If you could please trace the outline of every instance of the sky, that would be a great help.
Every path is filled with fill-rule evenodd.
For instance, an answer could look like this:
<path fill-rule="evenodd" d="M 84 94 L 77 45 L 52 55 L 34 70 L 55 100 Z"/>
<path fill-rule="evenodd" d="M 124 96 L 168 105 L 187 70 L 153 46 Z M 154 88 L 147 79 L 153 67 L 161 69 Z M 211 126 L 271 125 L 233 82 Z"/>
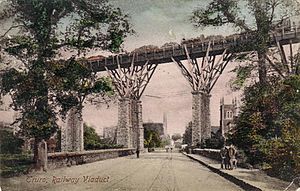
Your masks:
<path fill-rule="evenodd" d="M 126 39 L 124 46 L 125 49 L 129 51 L 141 46 L 150 44 L 160 46 L 167 42 L 179 42 L 183 38 L 197 37 L 201 34 L 208 35 L 213 35 L 222 33 L 225 34 L 232 33 L 234 29 L 228 28 L 215 28 L 211 27 L 204 29 L 197 29 L 190 23 L 189 18 L 192 14 L 192 11 L 197 7 L 201 7 L 207 5 L 208 0 L 138 0 L 115 0 L 111 3 L 119 7 L 131 17 L 131 22 L 137 34 Z"/>
<path fill-rule="evenodd" d="M 203 28 L 196 28 L 190 23 L 189 18 L 196 7 L 202 7 L 207 4 L 208 0 L 111 0 L 110 2 L 114 5 L 121 8 L 124 12 L 130 15 L 130 19 L 136 34 L 127 38 L 123 45 L 125 50 L 130 51 L 136 48 L 146 45 L 153 45 L 160 46 L 168 42 L 179 42 L 183 38 L 193 38 L 204 34 L 205 36 L 212 35 L 222 35 L 226 36 L 235 32 L 233 28 L 227 26 L 218 28 L 213 27 Z M 192 119 L 192 101 L 191 88 L 182 75 L 178 67 L 172 63 L 159 65 L 141 99 L 143 106 L 143 121 L 163 122 L 163 114 L 166 113 L 168 121 L 168 134 L 183 133 L 187 124 Z M 219 125 L 219 103 L 221 98 L 224 97 L 226 103 L 230 103 L 236 96 L 240 101 L 241 92 L 232 92 L 229 86 L 230 80 L 236 75 L 230 71 L 239 64 L 230 62 L 224 72 L 219 79 L 211 93 L 212 94 L 210 107 L 211 111 L 211 121 L 213 126 Z M 83 118 L 86 123 L 95 127 L 98 133 L 102 133 L 102 128 L 117 125 L 118 115 L 117 104 L 111 104 L 108 109 L 105 105 L 98 107 L 91 105 L 85 105 L 83 112 Z M 0 112 L 0 121 L 5 121 L 9 122 L 13 119 L 11 112 Z"/>

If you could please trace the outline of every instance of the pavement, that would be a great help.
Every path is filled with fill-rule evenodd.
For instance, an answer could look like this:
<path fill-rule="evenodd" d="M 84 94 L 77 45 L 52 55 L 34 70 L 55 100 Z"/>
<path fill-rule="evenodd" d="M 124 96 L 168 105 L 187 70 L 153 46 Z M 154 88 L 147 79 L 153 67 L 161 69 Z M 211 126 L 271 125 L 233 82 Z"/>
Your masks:
<path fill-rule="evenodd" d="M 264 172 L 257 169 L 250 170 L 250 169 L 239 168 L 231 170 L 226 170 L 221 168 L 220 162 L 200 155 L 194 154 L 189 154 L 183 153 L 183 154 L 200 163 L 216 173 L 224 177 L 230 181 L 242 187 L 243 189 L 248 190 L 252 190 L 275 191 L 283 191 L 287 189 L 285 188 L 290 187 L 286 190 L 293 191 L 297 190 L 297 189 L 296 185 L 290 185 L 290 183 L 281 180 L 273 177 L 271 177 L 264 173 Z"/>
<path fill-rule="evenodd" d="M 112 159 L 81 165 L 51 170 L 44 172 L 36 172 L 31 174 L 18 177 L 1 179 L 1 185 L 2 191 L 33 191 L 37 190 L 46 191 L 62 191 L 66 190 L 77 191 L 87 190 L 108 191 L 181 191 L 238 191 L 243 189 L 225 178 L 213 172 L 205 166 L 201 165 L 196 161 L 178 152 L 168 153 L 162 152 L 142 153 L 138 160 L 135 155 Z"/>

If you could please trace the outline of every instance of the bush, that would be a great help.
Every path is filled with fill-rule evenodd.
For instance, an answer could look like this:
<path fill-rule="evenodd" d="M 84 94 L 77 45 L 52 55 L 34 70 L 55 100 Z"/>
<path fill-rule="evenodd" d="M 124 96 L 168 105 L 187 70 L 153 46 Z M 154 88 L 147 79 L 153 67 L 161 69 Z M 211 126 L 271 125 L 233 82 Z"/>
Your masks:
<path fill-rule="evenodd" d="M 257 84 L 247 88 L 245 91 L 244 103 L 237 121 L 236 127 L 231 134 L 229 141 L 238 146 L 238 148 L 243 149 L 248 158 L 248 161 L 253 165 L 258 166 L 263 169 L 267 169 L 270 174 L 274 175 L 286 180 L 290 180 L 300 173 L 300 99 L 300 75 L 293 75 L 284 80 L 272 79 L 267 86 L 261 86 Z"/>
<path fill-rule="evenodd" d="M 161 147 L 162 141 L 162 140 L 159 135 L 157 131 L 152 130 L 144 129 L 144 143 L 145 147 L 152 148 L 157 147 Z"/>
<path fill-rule="evenodd" d="M 29 155 L 17 154 L 11 155 L 13 154 L 0 154 L 0 162 L 1 160 L 0 171 L 1 177 L 9 177 L 16 176 L 29 173 L 28 172 L 28 170 L 34 162 L 33 161 L 31 156 Z"/>
<path fill-rule="evenodd" d="M 11 131 L 3 129 L 4 130 L 0 130 L 0 153 L 3 154 L 17 154 L 22 152 L 22 145 L 24 144 L 24 140 L 14 135 Z"/>
<path fill-rule="evenodd" d="M 121 145 L 111 143 L 108 141 L 104 139 L 100 139 L 99 135 L 98 135 L 93 127 L 91 127 L 84 123 L 84 149 L 87 150 L 91 150 L 108 149 L 112 149 L 123 148 L 123 146 Z"/>

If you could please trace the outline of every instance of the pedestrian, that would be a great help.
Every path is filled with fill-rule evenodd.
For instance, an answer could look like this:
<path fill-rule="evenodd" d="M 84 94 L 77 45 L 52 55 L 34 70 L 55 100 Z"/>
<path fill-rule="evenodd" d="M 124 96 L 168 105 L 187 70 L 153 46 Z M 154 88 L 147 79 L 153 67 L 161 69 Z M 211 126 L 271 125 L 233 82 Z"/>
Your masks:
<path fill-rule="evenodd" d="M 220 150 L 221 164 L 221 169 L 227 168 L 226 167 L 225 161 L 226 159 L 226 152 L 227 152 L 225 147 L 224 147 Z"/>
<path fill-rule="evenodd" d="M 237 167 L 237 163 L 236 156 L 237 151 L 235 147 L 234 148 L 233 144 L 231 144 L 228 149 L 229 160 L 230 166 L 231 171 L 232 169 Z"/>

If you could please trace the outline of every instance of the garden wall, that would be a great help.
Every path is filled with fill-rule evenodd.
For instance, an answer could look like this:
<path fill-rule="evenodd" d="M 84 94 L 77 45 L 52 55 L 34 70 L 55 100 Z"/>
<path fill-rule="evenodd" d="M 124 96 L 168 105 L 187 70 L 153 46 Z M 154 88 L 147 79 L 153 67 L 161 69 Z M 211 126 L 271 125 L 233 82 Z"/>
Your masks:
<path fill-rule="evenodd" d="M 206 157 L 209 158 L 219 161 L 221 161 L 220 152 L 220 150 L 214 149 L 193 149 L 192 153 L 194 154 L 198 154 Z"/>
<path fill-rule="evenodd" d="M 64 167 L 68 166 L 77 165 L 94 162 L 102 160 L 114 158 L 131 155 L 135 153 L 135 149 L 109 149 L 105 150 L 84 151 L 80 152 L 66 152 L 48 153 L 48 157 L 47 166 L 48 169 L 52 169 Z"/>

